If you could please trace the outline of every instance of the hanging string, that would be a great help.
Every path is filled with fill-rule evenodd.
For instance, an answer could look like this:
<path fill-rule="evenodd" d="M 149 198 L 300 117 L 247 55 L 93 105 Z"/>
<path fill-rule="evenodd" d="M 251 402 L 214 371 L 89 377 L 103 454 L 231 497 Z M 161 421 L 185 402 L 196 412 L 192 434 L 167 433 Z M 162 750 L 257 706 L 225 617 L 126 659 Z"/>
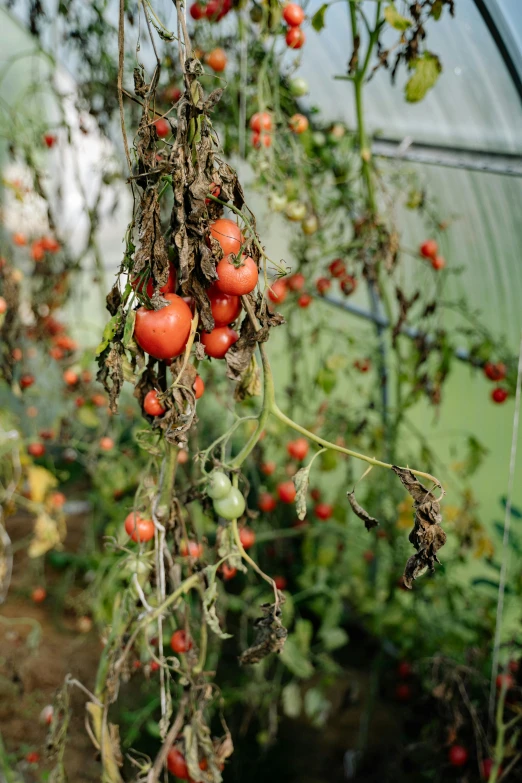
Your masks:
<path fill-rule="evenodd" d="M 519 354 L 514 416 L 513 421 L 512 436 L 508 484 L 505 508 L 501 567 L 498 592 L 495 632 L 489 700 L 489 716 L 490 726 L 494 721 L 496 690 L 496 682 L 499 666 L 499 652 L 501 640 L 505 589 L 509 564 L 509 542 L 511 519 L 512 496 L 517 452 L 522 379 L 522 333 Z"/>

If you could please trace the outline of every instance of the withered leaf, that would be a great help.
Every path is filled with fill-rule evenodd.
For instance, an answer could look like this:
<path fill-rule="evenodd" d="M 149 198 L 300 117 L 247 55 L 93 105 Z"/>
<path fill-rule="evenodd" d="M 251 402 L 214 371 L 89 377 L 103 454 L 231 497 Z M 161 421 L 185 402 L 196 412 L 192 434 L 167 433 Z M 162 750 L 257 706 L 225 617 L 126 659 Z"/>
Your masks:
<path fill-rule="evenodd" d="M 357 501 L 355 497 L 354 491 L 346 493 L 351 507 L 356 516 L 361 519 L 364 523 L 367 531 L 369 531 L 373 528 L 379 525 L 379 521 L 368 513 Z"/>
<path fill-rule="evenodd" d="M 275 604 L 263 604 L 261 607 L 264 615 L 256 619 L 254 623 L 255 631 L 255 636 L 253 644 L 240 655 L 239 660 L 240 665 L 251 665 L 257 663 L 273 652 L 280 653 L 284 646 L 288 633 L 287 629 L 282 625 L 281 618 L 281 608 Z"/>

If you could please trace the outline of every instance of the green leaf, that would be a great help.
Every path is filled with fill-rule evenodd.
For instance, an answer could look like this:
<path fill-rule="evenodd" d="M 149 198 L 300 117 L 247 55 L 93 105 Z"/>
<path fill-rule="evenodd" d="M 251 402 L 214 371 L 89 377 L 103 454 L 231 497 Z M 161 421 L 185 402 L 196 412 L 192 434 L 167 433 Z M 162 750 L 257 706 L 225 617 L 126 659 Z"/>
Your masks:
<path fill-rule="evenodd" d="M 92 408 L 88 407 L 82 407 L 77 410 L 76 416 L 77 420 L 84 426 L 91 429 L 95 429 L 100 425 L 100 420 L 97 414 Z"/>
<path fill-rule="evenodd" d="M 411 27 L 411 21 L 404 17 L 398 12 L 393 3 L 391 3 L 384 11 L 384 15 L 386 20 L 390 26 L 399 31 L 404 31 Z"/>
<path fill-rule="evenodd" d="M 112 317 L 106 325 L 102 336 L 102 340 L 98 346 L 96 350 L 96 355 L 101 354 L 108 346 L 111 341 L 114 337 L 120 324 L 120 314 L 117 314 Z"/>
<path fill-rule="evenodd" d="M 319 634 L 324 644 L 326 650 L 331 651 L 343 647 L 348 643 L 349 637 L 345 630 L 339 627 L 334 628 L 327 628 L 321 629 L 320 634 Z"/>
<path fill-rule="evenodd" d="M 133 342 L 133 337 L 137 311 L 133 310 L 128 310 L 127 317 L 125 323 L 123 338 L 123 344 L 125 348 L 129 348 Z"/>
<path fill-rule="evenodd" d="M 334 388 L 336 384 L 336 374 L 334 370 L 327 367 L 324 367 L 319 370 L 316 377 L 316 382 L 326 394 L 330 394 Z"/>
<path fill-rule="evenodd" d="M 302 700 L 299 685 L 295 682 L 291 682 L 282 689 L 282 699 L 283 711 L 286 716 L 290 718 L 298 718 L 302 709 Z"/>
<path fill-rule="evenodd" d="M 328 8 L 328 3 L 325 3 L 316 11 L 312 18 L 311 23 L 313 28 L 319 33 L 325 26 L 325 14 Z"/>
<path fill-rule="evenodd" d="M 217 566 L 208 566 L 205 570 L 208 586 L 203 595 L 203 611 L 206 622 L 210 629 L 218 636 L 222 639 L 231 638 L 231 635 L 222 631 L 220 625 L 216 610 L 216 603 L 218 596 L 216 577 Z"/>
<path fill-rule="evenodd" d="M 294 633 L 287 638 L 284 647 L 280 655 L 280 658 L 286 667 L 296 676 L 302 679 L 309 679 L 314 673 L 314 668 L 309 660 L 303 654 L 299 648 Z"/>
<path fill-rule="evenodd" d="M 140 430 L 135 433 L 135 439 L 138 446 L 154 456 L 163 456 L 163 449 L 161 446 L 161 438 L 160 434 L 150 430 Z"/>
<path fill-rule="evenodd" d="M 438 57 L 426 51 L 421 57 L 417 58 L 410 63 L 410 69 L 416 71 L 405 86 L 405 97 L 408 102 L 417 102 L 423 99 L 428 91 L 435 85 L 442 70 L 442 66 Z"/>
<path fill-rule="evenodd" d="M 431 9 L 430 15 L 437 21 L 440 19 L 443 9 L 443 0 L 435 0 L 435 1 Z"/>
<path fill-rule="evenodd" d="M 295 624 L 294 636 L 300 649 L 303 654 L 308 654 L 313 633 L 313 626 L 310 620 L 298 619 Z"/>

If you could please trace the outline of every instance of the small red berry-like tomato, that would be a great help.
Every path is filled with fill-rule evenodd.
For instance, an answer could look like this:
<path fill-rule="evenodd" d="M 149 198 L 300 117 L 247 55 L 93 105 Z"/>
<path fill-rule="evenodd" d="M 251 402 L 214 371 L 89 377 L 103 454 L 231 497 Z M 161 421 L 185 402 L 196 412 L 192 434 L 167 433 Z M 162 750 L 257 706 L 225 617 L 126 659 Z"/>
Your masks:
<path fill-rule="evenodd" d="M 23 390 L 24 389 L 31 387 L 34 383 L 35 381 L 35 377 L 31 374 L 25 374 L 20 377 L 20 386 Z"/>
<path fill-rule="evenodd" d="M 50 133 L 46 133 L 45 135 L 44 133 L 43 139 L 45 144 L 49 149 L 53 147 L 57 140 L 57 139 L 56 135 Z"/>
<path fill-rule="evenodd" d="M 278 576 L 274 577 L 274 582 L 277 589 L 278 590 L 282 591 L 286 589 L 287 585 L 287 579 L 283 576 Z"/>
<path fill-rule="evenodd" d="M 228 326 L 214 328 L 211 333 L 203 332 L 201 335 L 201 341 L 205 348 L 206 354 L 212 358 L 223 359 L 230 347 L 239 339 L 239 334 Z"/>
<path fill-rule="evenodd" d="M 243 256 L 235 263 L 233 257 L 229 255 L 223 257 L 216 266 L 216 272 L 218 276 L 215 286 L 222 292 L 230 296 L 240 296 L 249 294 L 256 287 L 258 279 L 258 269 L 256 264 L 252 258 L 247 256 Z"/>
<path fill-rule="evenodd" d="M 335 259 L 330 263 L 328 268 L 332 277 L 339 278 L 343 278 L 346 274 L 346 268 L 345 264 L 342 259 Z"/>
<path fill-rule="evenodd" d="M 340 281 L 340 285 L 341 289 L 346 296 L 351 295 L 356 289 L 357 285 L 357 281 L 353 276 L 349 275 L 345 275 Z"/>
<path fill-rule="evenodd" d="M 200 3 L 194 2 L 190 8 L 190 13 L 191 17 L 195 20 L 199 20 L 205 16 L 205 8 Z"/>
<path fill-rule="evenodd" d="M 132 510 L 125 519 L 124 527 L 126 532 L 134 542 L 144 543 L 150 541 L 154 536 L 154 530 L 155 530 L 153 521 L 149 519 L 143 519 L 140 514 Z"/>
<path fill-rule="evenodd" d="M 167 757 L 167 765 L 169 772 L 177 778 L 183 780 L 189 780 L 189 773 L 185 758 L 181 752 L 176 748 L 171 748 Z"/>
<path fill-rule="evenodd" d="M 190 308 L 183 299 L 175 294 L 170 293 L 163 296 L 170 303 L 160 310 L 151 310 L 141 307 L 137 310 L 134 335 L 137 342 L 144 351 L 154 358 L 165 360 L 179 356 L 184 350 L 189 336 L 192 318 Z"/>
<path fill-rule="evenodd" d="M 495 403 L 500 404 L 505 402 L 508 396 L 508 392 L 502 387 L 497 387 L 492 391 L 491 396 L 492 399 Z"/>
<path fill-rule="evenodd" d="M 226 563 L 224 563 L 221 570 L 222 572 L 223 578 L 225 581 L 229 581 L 235 577 L 237 573 L 237 569 L 231 566 Z"/>
<path fill-rule="evenodd" d="M 109 451 L 113 449 L 115 444 L 113 439 L 107 436 L 105 436 L 100 439 L 99 444 L 100 448 L 105 451 Z"/>
<path fill-rule="evenodd" d="M 361 373 L 365 373 L 369 371 L 371 367 L 371 363 L 370 359 L 366 358 L 364 359 L 359 359 L 354 362 L 354 367 L 360 371 Z"/>
<path fill-rule="evenodd" d="M 249 125 L 250 129 L 255 132 L 260 133 L 263 131 L 271 131 L 273 126 L 272 119 L 271 115 L 267 112 L 258 112 L 251 116 Z"/>
<path fill-rule="evenodd" d="M 158 392 L 154 389 L 149 391 L 146 395 L 144 399 L 143 407 L 145 412 L 150 416 L 157 416 L 161 415 L 165 413 L 166 409 L 160 402 Z"/>
<path fill-rule="evenodd" d="M 205 389 L 205 385 L 203 380 L 201 376 L 197 375 L 193 385 L 193 388 L 196 400 L 200 398 L 203 394 Z"/>
<path fill-rule="evenodd" d="M 303 133 L 307 130 L 309 126 L 309 122 L 307 118 L 302 114 L 296 113 L 290 118 L 289 122 L 289 126 L 292 131 L 298 135 Z"/>
<path fill-rule="evenodd" d="M 184 630 L 178 630 L 173 633 L 171 638 L 170 643 L 172 650 L 177 653 L 185 653 L 192 648 L 193 644 L 191 639 Z"/>
<path fill-rule="evenodd" d="M 28 453 L 35 458 L 39 458 L 45 454 L 45 446 L 41 443 L 36 442 L 34 443 L 30 443 L 27 448 Z"/>
<path fill-rule="evenodd" d="M 25 246 L 27 243 L 27 239 L 25 235 L 21 233 L 16 233 L 12 235 L 12 240 L 15 245 L 20 246 Z"/>
<path fill-rule="evenodd" d="M 276 500 L 272 494 L 266 492 L 260 493 L 258 504 L 260 510 L 265 513 L 269 513 L 275 509 L 277 504 Z"/>
<path fill-rule="evenodd" d="M 397 672 L 398 676 L 404 679 L 409 678 L 412 674 L 412 668 L 411 664 L 407 661 L 400 661 L 397 667 Z"/>
<path fill-rule="evenodd" d="M 79 377 L 77 373 L 73 370 L 69 368 L 64 371 L 63 376 L 64 381 L 68 386 L 72 386 L 76 385 L 79 381 Z"/>
<path fill-rule="evenodd" d="M 159 290 L 161 294 L 174 293 L 177 285 L 177 277 L 176 270 L 173 264 L 170 262 L 169 269 L 169 273 L 167 281 Z M 131 282 L 132 287 L 140 293 L 142 293 L 144 288 L 144 279 L 140 282 L 138 277 L 135 277 Z M 149 277 L 147 281 L 145 290 L 148 297 L 151 298 L 154 292 L 154 286 L 152 278 Z"/>
<path fill-rule="evenodd" d="M 438 255 L 431 259 L 431 264 L 432 268 L 438 271 L 442 270 L 446 265 L 446 262 L 443 256 L 439 255 Z"/>
<path fill-rule="evenodd" d="M 438 245 L 436 241 L 432 239 L 430 239 L 423 242 L 420 247 L 419 251 L 422 256 L 428 259 L 435 258 L 438 252 Z"/>
<path fill-rule="evenodd" d="M 298 272 L 288 278 L 287 283 L 288 288 L 293 291 L 298 292 L 302 291 L 305 285 L 306 281 L 305 277 L 302 273 Z"/>
<path fill-rule="evenodd" d="M 309 307 L 312 302 L 312 298 L 309 293 L 304 293 L 299 296 L 298 301 L 298 303 L 297 301 L 299 307 L 303 309 L 305 309 Z"/>
<path fill-rule="evenodd" d="M 171 131 L 170 123 L 164 118 L 158 118 L 153 124 L 156 129 L 156 132 L 159 138 L 164 138 L 168 136 Z"/>
<path fill-rule="evenodd" d="M 45 251 L 54 253 L 60 250 L 60 245 L 58 241 L 54 237 L 48 236 L 44 236 L 40 241 L 41 245 Z"/>
<path fill-rule="evenodd" d="M 160 664 L 156 661 L 152 660 L 150 664 L 150 672 L 153 673 L 159 670 L 160 666 Z"/>
<path fill-rule="evenodd" d="M 205 14 L 206 18 L 210 19 L 215 21 L 219 12 L 221 3 L 220 4 L 220 0 L 209 0 L 206 5 Z"/>
<path fill-rule="evenodd" d="M 271 134 L 263 131 L 260 133 L 254 131 L 251 135 L 251 143 L 254 148 L 259 148 L 263 146 L 268 149 L 272 144 L 272 138 Z"/>
<path fill-rule="evenodd" d="M 211 182 L 209 186 L 209 193 L 216 198 L 220 198 L 219 197 L 221 193 L 221 189 L 220 186 L 213 182 Z M 213 203 L 211 198 L 205 198 L 205 203 L 208 204 Z"/>
<path fill-rule="evenodd" d="M 304 45 L 306 38 L 304 31 L 299 27 L 290 27 L 287 32 L 285 38 L 287 46 L 292 49 L 300 49 Z"/>
<path fill-rule="evenodd" d="M 276 470 L 276 463 L 272 461 L 269 461 L 262 463 L 260 467 L 261 472 L 265 475 L 268 476 L 272 475 Z"/>
<path fill-rule="evenodd" d="M 484 373 L 488 379 L 497 382 L 503 381 L 506 376 L 506 367 L 504 363 L 500 362 L 494 363 L 490 362 L 486 362 L 484 366 Z"/>
<path fill-rule="evenodd" d="M 31 596 L 32 601 L 35 603 L 42 603 L 45 599 L 47 595 L 45 588 L 40 586 L 33 589 Z"/>
<path fill-rule="evenodd" d="M 321 495 L 321 491 L 317 488 L 313 488 L 310 492 L 311 498 L 317 503 L 320 499 Z"/>
<path fill-rule="evenodd" d="M 221 218 L 210 224 L 210 231 L 211 235 L 220 245 L 225 256 L 231 254 L 237 255 L 244 241 L 244 238 L 238 225 L 230 219 L 225 218 Z"/>
<path fill-rule="evenodd" d="M 504 687 L 508 690 L 512 689 L 515 685 L 515 681 L 512 675 L 508 673 L 504 674 L 499 674 L 496 678 L 496 686 L 499 691 Z"/>
<path fill-rule="evenodd" d="M 239 534 L 240 541 L 244 549 L 246 550 L 250 548 L 254 545 L 256 538 L 255 532 L 249 527 L 245 526 L 240 529 Z"/>
<path fill-rule="evenodd" d="M 398 683 L 395 689 L 395 697 L 398 701 L 402 702 L 406 702 L 410 701 L 412 693 L 410 685 L 406 683 Z"/>
<path fill-rule="evenodd" d="M 275 281 L 268 290 L 268 298 L 273 302 L 278 304 L 282 304 L 285 300 L 287 296 L 288 292 L 287 281 L 281 278 Z"/>
<path fill-rule="evenodd" d="M 56 491 L 51 494 L 50 499 L 52 505 L 56 508 L 61 508 L 66 502 L 66 496 L 62 492 Z"/>
<path fill-rule="evenodd" d="M 227 56 L 225 52 L 222 48 L 218 47 L 214 49 L 207 55 L 206 60 L 207 64 L 216 72 L 223 72 L 227 64 Z"/>
<path fill-rule="evenodd" d="M 288 3 L 283 10 L 283 17 L 286 23 L 291 27 L 297 27 L 301 25 L 305 17 L 305 13 L 301 6 L 295 3 Z"/>
<path fill-rule="evenodd" d="M 303 437 L 300 437 L 295 440 L 291 441 L 287 444 L 287 451 L 289 455 L 294 459 L 299 460 L 303 460 L 306 456 L 309 449 L 309 445 L 307 439 Z"/>
<path fill-rule="evenodd" d="M 457 744 L 450 746 L 448 754 L 448 759 L 450 764 L 455 767 L 460 767 L 465 766 L 468 760 L 469 756 L 468 750 L 464 746 Z"/>
<path fill-rule="evenodd" d="M 495 763 L 493 759 L 487 758 L 482 763 L 481 768 L 482 776 L 485 781 L 488 781 L 490 777 Z M 501 776 L 503 772 L 503 768 L 499 765 L 497 779 Z"/>
<path fill-rule="evenodd" d="M 199 559 L 203 554 L 204 549 L 202 544 L 194 540 L 188 540 L 190 541 L 183 540 L 180 545 L 180 552 L 181 556 L 186 557 L 191 557 L 195 559 Z"/>
<path fill-rule="evenodd" d="M 37 751 L 33 751 L 26 754 L 25 758 L 28 764 L 38 764 L 40 761 L 40 755 Z"/>
<path fill-rule="evenodd" d="M 280 500 L 284 503 L 291 503 L 295 500 L 296 494 L 296 490 L 294 485 L 292 481 L 288 481 L 282 482 L 277 486 L 277 492 Z"/>
<path fill-rule="evenodd" d="M 317 518 L 323 521 L 327 520 L 332 517 L 333 511 L 333 507 L 331 504 L 323 503 L 317 503 L 314 509 L 314 513 Z"/>

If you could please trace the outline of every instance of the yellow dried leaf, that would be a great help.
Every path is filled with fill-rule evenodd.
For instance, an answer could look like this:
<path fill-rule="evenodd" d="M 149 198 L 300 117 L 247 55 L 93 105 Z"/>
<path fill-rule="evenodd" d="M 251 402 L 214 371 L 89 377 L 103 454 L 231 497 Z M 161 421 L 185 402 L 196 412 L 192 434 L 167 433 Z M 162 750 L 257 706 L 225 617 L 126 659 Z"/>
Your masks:
<path fill-rule="evenodd" d="M 494 546 L 491 540 L 485 535 L 478 535 L 474 543 L 475 543 L 473 552 L 473 556 L 477 559 L 485 558 L 489 558 L 493 556 L 494 552 Z"/>
<path fill-rule="evenodd" d="M 38 515 L 35 524 L 33 534 L 33 538 L 28 548 L 28 553 L 29 557 L 34 558 L 42 556 L 48 551 L 60 545 L 65 536 L 65 526 L 62 520 L 58 521 L 53 519 L 47 513 L 43 512 Z"/>
<path fill-rule="evenodd" d="M 50 489 L 54 488 L 58 485 L 58 481 L 52 473 L 40 466 L 30 465 L 27 469 L 27 475 L 29 486 L 31 500 L 36 503 L 42 503 Z"/>

